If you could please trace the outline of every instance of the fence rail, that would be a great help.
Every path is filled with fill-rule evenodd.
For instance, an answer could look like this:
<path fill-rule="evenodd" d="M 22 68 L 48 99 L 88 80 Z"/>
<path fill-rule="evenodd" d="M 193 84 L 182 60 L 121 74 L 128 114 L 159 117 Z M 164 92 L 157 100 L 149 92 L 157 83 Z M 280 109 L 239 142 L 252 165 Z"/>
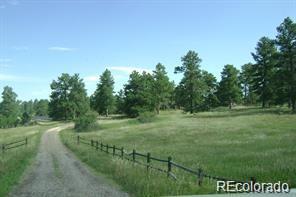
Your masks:
<path fill-rule="evenodd" d="M 7 150 L 15 148 L 29 144 L 28 143 L 28 139 L 27 137 L 24 139 L 16 141 L 3 144 L 2 145 L 2 153 L 3 153 Z"/>
<path fill-rule="evenodd" d="M 224 181 L 232 181 L 236 183 L 250 183 L 251 181 L 254 183 L 256 179 L 254 177 L 250 177 L 250 180 L 246 181 L 237 180 L 221 177 L 213 176 L 206 173 L 200 168 L 196 170 L 191 169 L 181 165 L 173 161 L 171 156 L 167 157 L 167 159 L 162 159 L 151 156 L 151 152 L 146 154 L 137 152 L 134 148 L 130 153 L 126 151 L 123 147 L 117 147 L 114 145 L 104 144 L 95 140 L 91 139 L 87 139 L 78 135 L 77 138 L 77 144 L 84 144 L 93 147 L 97 150 L 99 150 L 108 154 L 112 154 L 114 156 L 118 156 L 121 158 L 146 167 L 147 171 L 151 169 L 167 174 L 167 176 L 177 180 L 176 174 L 173 174 L 173 167 L 182 171 L 190 174 L 196 177 L 198 185 L 202 185 L 203 179 L 207 178 L 211 180 Z M 151 161 L 156 161 L 166 165 L 165 169 L 151 165 Z M 137 160 L 137 157 L 140 158 L 146 159 L 146 164 L 142 161 Z"/>

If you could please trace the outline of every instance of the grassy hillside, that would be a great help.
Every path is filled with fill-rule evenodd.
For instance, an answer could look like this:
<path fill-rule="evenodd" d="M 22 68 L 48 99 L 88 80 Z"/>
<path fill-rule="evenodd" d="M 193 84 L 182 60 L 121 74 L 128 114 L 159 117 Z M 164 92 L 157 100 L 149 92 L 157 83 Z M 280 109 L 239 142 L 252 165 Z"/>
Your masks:
<path fill-rule="evenodd" d="M 200 166 L 208 174 L 236 179 L 247 180 L 251 177 L 256 177 L 259 182 L 269 182 L 284 181 L 289 183 L 291 187 L 296 187 L 295 179 L 296 173 L 296 116 L 288 113 L 287 109 L 281 109 L 275 108 L 264 110 L 256 108 L 238 108 L 230 111 L 221 108 L 211 112 L 198 113 L 194 115 L 184 114 L 180 111 L 162 112 L 155 122 L 142 124 L 133 119 L 99 120 L 102 129 L 94 132 L 80 133 L 82 137 L 96 139 L 105 143 L 122 146 L 129 150 L 135 149 L 142 153 L 150 152 L 154 156 L 162 158 L 172 156 L 174 161 L 196 170 Z M 144 169 L 108 155 L 93 150 L 84 145 L 76 146 L 75 141 L 75 134 L 73 130 L 62 131 L 62 141 L 84 161 L 97 170 L 112 177 L 128 191 L 138 196 L 150 196 L 180 194 L 210 193 L 215 192 L 215 182 L 206 181 L 201 188 L 197 186 L 195 178 L 175 172 L 178 177 L 178 181 L 167 179 L 165 174 L 152 173 L 147 175 Z"/>
<path fill-rule="evenodd" d="M 20 178 L 26 168 L 30 163 L 36 154 L 37 153 L 37 149 L 40 139 L 42 132 L 49 128 L 55 125 L 35 125 L 37 126 L 20 127 L 8 129 L 0 129 L 0 145 L 11 142 L 24 139 L 26 137 L 28 137 L 28 146 L 23 146 L 5 151 L 5 153 L 0 152 L 0 196 L 6 196 L 11 189 L 13 185 L 15 185 Z"/>

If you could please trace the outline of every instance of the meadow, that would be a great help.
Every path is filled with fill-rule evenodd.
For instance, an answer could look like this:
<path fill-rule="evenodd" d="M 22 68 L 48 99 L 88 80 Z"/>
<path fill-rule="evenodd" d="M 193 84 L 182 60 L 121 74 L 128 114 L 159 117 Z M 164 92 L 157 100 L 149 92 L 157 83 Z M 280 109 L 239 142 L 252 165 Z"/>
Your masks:
<path fill-rule="evenodd" d="M 258 182 L 275 182 L 279 181 L 286 182 L 292 187 L 296 187 L 295 179 L 296 175 L 296 116 L 289 113 L 288 108 L 272 108 L 268 109 L 237 107 L 231 110 L 219 108 L 209 112 L 203 112 L 191 115 L 185 114 L 181 111 L 163 111 L 153 122 L 143 124 L 135 119 L 119 118 L 103 118 L 98 121 L 100 129 L 90 132 L 82 132 L 78 135 L 88 139 L 92 139 L 120 147 L 124 147 L 128 151 L 135 149 L 140 152 L 145 153 L 150 152 L 154 157 L 163 158 L 172 157 L 174 161 L 192 169 L 202 168 L 205 173 L 216 176 L 225 177 L 236 180 L 244 180 L 248 181 L 250 177 L 255 177 Z M 173 169 L 173 173 L 177 175 L 178 181 L 168 178 L 163 174 L 155 172 L 146 173 L 145 168 L 111 156 L 82 144 L 78 146 L 76 142 L 77 133 L 72 129 L 61 131 L 62 141 L 83 161 L 89 165 L 99 173 L 109 177 L 122 186 L 124 190 L 136 196 L 150 196 L 190 194 L 215 193 L 215 182 L 205 179 L 202 186 L 198 186 L 195 177 L 182 173 Z"/>
<path fill-rule="evenodd" d="M 27 137 L 28 139 L 28 144 L 24 146 L 21 146 L 17 148 L 7 150 L 3 153 L 1 149 L 0 156 L 0 196 L 6 196 L 10 191 L 18 182 L 21 178 L 24 172 L 27 167 L 33 160 L 37 152 L 41 136 L 44 131 L 52 127 L 58 123 L 55 122 L 48 123 L 41 123 L 37 125 L 33 126 L 18 127 L 14 128 L 4 129 L 0 129 L 0 145 L 24 139 Z"/>

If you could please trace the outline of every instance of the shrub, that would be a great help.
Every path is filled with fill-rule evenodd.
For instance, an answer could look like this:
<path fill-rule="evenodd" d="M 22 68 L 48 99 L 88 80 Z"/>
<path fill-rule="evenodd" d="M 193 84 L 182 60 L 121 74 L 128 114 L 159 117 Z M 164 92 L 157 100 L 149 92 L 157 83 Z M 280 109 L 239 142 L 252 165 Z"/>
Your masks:
<path fill-rule="evenodd" d="M 75 120 L 75 130 L 78 132 L 84 132 L 92 130 L 98 128 L 97 119 L 97 113 L 92 111 L 90 111 L 83 115 L 81 116 Z"/>
<path fill-rule="evenodd" d="M 155 120 L 155 116 L 156 116 L 155 112 L 145 111 L 141 112 L 140 111 L 138 118 L 139 122 L 143 123 L 147 123 L 152 122 Z"/>

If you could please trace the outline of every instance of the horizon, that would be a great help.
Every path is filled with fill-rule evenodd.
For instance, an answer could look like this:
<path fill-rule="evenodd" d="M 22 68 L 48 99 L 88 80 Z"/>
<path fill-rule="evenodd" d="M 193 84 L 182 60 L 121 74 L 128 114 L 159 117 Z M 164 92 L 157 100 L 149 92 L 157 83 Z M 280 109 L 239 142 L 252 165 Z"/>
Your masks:
<path fill-rule="evenodd" d="M 202 60 L 200 68 L 211 73 L 219 80 L 224 65 L 232 64 L 239 69 L 245 63 L 254 62 L 251 53 L 255 51 L 256 45 L 260 38 L 264 36 L 274 39 L 277 33 L 276 29 L 287 16 L 295 21 L 296 17 L 296 1 L 265 1 L 253 2 L 241 1 L 237 2 L 229 1 L 218 2 L 214 1 L 176 1 L 172 2 L 164 1 L 63 1 L 58 3 L 54 1 L 45 1 L 41 2 L 29 1 L 6 0 L 0 2 L 1 32 L 0 43 L 0 86 L 1 92 L 6 85 L 11 86 L 18 96 L 18 100 L 49 99 L 50 91 L 50 83 L 63 73 L 72 74 L 77 73 L 83 78 L 89 96 L 94 92 L 100 76 L 106 68 L 110 69 L 115 81 L 115 91 L 119 91 L 128 80 L 129 74 L 132 70 L 145 71 L 152 71 L 158 62 L 165 65 L 169 78 L 178 83 L 182 76 L 174 74 L 174 67 L 181 65 L 181 58 L 190 50 L 196 51 Z"/>

